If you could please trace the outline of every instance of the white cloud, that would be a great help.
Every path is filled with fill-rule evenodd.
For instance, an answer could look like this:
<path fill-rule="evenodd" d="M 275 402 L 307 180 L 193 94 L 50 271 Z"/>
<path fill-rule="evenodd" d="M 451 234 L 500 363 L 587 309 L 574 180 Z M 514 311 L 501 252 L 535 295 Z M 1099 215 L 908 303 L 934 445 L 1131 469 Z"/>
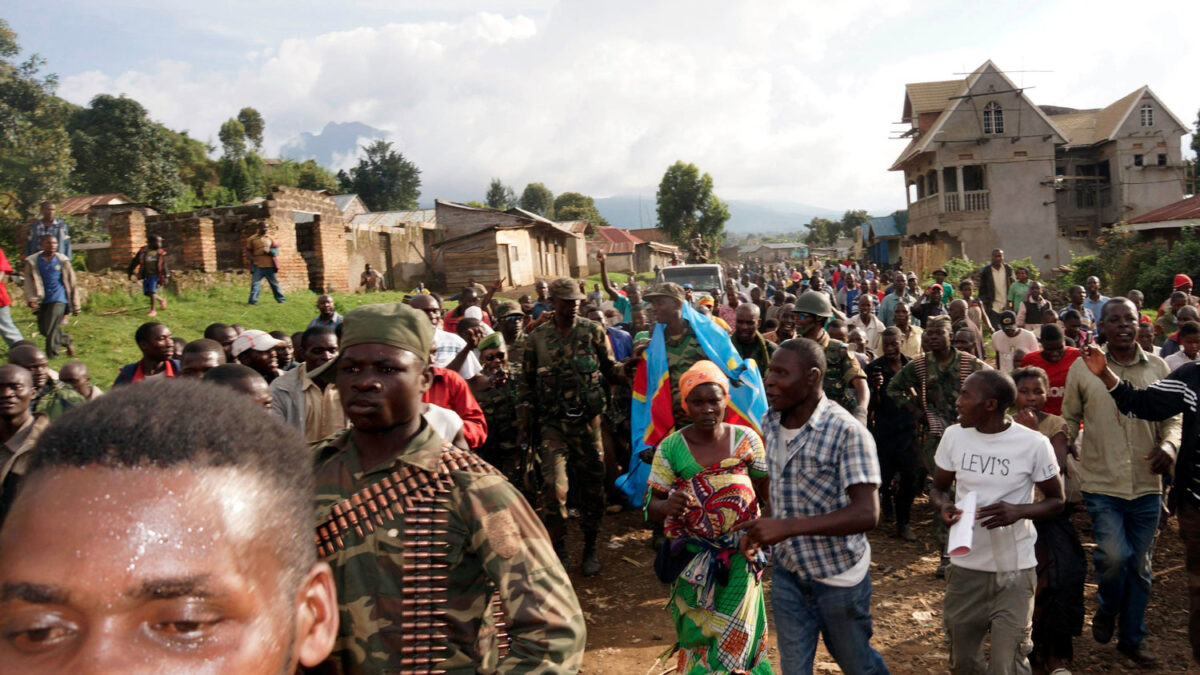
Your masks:
<path fill-rule="evenodd" d="M 1084 107 L 1105 105 L 1146 82 L 1187 122 L 1200 103 L 1189 64 L 1200 57 L 1185 23 L 1157 20 L 1143 35 L 1156 46 L 1117 38 L 1110 28 L 1126 16 L 1127 5 L 1049 6 L 1016 17 L 1007 6 L 982 11 L 948 2 L 918 10 L 901 2 L 788 3 L 767 1 L 733 3 L 712 1 L 648 3 L 629 0 L 603 3 L 567 2 L 535 7 L 532 15 L 479 13 L 447 19 L 369 25 L 244 47 L 245 64 L 234 71 L 208 71 L 203 64 L 161 61 L 146 69 L 110 75 L 93 70 L 63 77 L 60 92 L 81 104 L 98 92 L 124 93 L 141 101 L 158 120 L 202 138 L 214 136 L 220 122 L 247 104 L 260 109 L 267 121 L 267 146 L 272 152 L 302 131 L 316 132 L 328 121 L 359 121 L 388 131 L 390 140 L 423 170 L 424 198 L 466 190 L 482 195 L 490 176 L 498 176 L 517 187 L 539 180 L 557 191 L 576 190 L 600 196 L 655 186 L 666 167 L 677 159 L 690 160 L 713 175 L 722 197 L 791 200 L 837 208 L 903 206 L 900 177 L 886 171 L 904 143 L 887 140 L 899 118 L 905 82 L 947 79 L 992 57 L 1003 69 L 1053 69 L 1056 73 L 1022 75 L 1035 102 Z"/>

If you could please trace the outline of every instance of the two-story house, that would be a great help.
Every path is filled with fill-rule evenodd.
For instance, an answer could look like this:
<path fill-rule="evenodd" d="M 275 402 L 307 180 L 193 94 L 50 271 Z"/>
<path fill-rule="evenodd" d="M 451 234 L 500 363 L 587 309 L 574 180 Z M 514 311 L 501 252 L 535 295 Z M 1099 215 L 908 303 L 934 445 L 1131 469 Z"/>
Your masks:
<path fill-rule="evenodd" d="M 1187 128 L 1145 86 L 1103 109 L 1082 111 L 1036 104 L 989 60 L 963 80 L 907 84 L 902 121 L 910 125 L 903 135 L 911 141 L 890 169 L 904 172 L 908 207 L 907 244 L 928 244 L 940 254 L 929 257 L 935 261 L 964 255 L 974 260 L 987 260 L 993 248 L 1003 248 L 1010 259 L 1029 257 L 1045 271 L 1069 262 L 1071 250 L 1081 253 L 1091 250 L 1091 239 L 1103 228 L 1179 199 L 1184 191 L 1180 141 Z"/>

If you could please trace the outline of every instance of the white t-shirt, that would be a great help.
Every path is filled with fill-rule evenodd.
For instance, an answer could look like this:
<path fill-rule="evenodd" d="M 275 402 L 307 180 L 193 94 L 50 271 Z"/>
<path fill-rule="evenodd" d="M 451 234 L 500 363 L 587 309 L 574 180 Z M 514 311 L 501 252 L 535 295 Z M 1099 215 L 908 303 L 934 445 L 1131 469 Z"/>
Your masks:
<path fill-rule="evenodd" d="M 1200 361 L 1200 354 L 1199 352 L 1196 359 L 1189 359 L 1184 351 L 1180 350 L 1166 357 L 1165 362 L 1168 367 L 1172 371 L 1181 366 L 1187 363 L 1195 361 Z"/>
<path fill-rule="evenodd" d="M 466 346 L 466 342 L 456 334 L 439 329 L 435 329 L 434 340 L 434 366 L 445 368 L 457 355 Z M 469 380 L 482 371 L 482 367 L 473 349 L 467 356 L 458 372 L 465 380 Z"/>
<path fill-rule="evenodd" d="M 1034 484 L 1057 476 L 1060 470 L 1050 441 L 1041 434 L 1009 420 L 1009 428 L 1000 433 L 986 434 L 955 424 L 946 429 L 935 454 L 935 462 L 938 468 L 954 472 L 958 500 L 968 492 L 976 492 L 978 508 L 1003 501 L 1015 505 L 1032 503 Z M 951 558 L 951 563 L 964 568 L 988 572 L 997 572 L 989 531 L 977 520 L 974 526 L 972 547 L 969 553 Z M 1036 566 L 1035 550 L 1036 531 L 1030 519 L 1022 519 L 1011 525 L 1017 550 L 1017 569 L 1028 569 Z"/>
<path fill-rule="evenodd" d="M 1017 335 L 1011 338 L 1002 330 L 995 331 L 992 337 L 993 347 L 999 357 L 1000 371 L 1011 371 L 1014 367 L 1014 352 L 1018 350 L 1028 353 L 1041 350 L 1041 348 L 1036 337 L 1031 331 L 1024 329 L 1018 329 Z"/>

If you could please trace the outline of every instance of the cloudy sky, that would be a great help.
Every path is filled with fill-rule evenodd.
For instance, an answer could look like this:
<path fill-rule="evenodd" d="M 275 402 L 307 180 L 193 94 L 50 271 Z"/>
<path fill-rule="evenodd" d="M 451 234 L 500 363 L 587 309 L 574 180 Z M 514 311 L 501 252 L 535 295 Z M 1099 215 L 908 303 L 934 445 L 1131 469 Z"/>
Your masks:
<path fill-rule="evenodd" d="M 992 58 L 1038 103 L 1084 108 L 1104 106 L 1147 83 L 1184 122 L 1194 125 L 1200 101 L 1195 65 L 1200 62 L 1193 2 L 1156 2 L 1139 6 L 1124 2 L 929 2 L 634 1 L 466 0 L 207 0 L 199 3 L 152 0 L 45 0 L 10 4 L 3 12 L 27 52 L 39 52 L 61 79 L 59 94 L 81 105 L 98 93 L 127 94 L 144 104 L 155 119 L 202 139 L 215 139 L 218 124 L 249 104 L 264 113 L 268 155 L 302 132 L 318 132 L 328 122 L 359 121 L 387 131 L 400 150 L 423 170 L 423 202 L 438 196 L 480 199 L 492 175 L 518 187 L 539 180 L 556 192 L 575 190 L 599 196 L 639 193 L 651 197 L 666 166 L 681 158 L 712 174 L 722 198 L 800 202 L 834 209 L 865 208 L 881 213 L 905 204 L 901 177 L 886 170 L 904 144 L 894 139 L 906 82 L 953 79 Z"/>

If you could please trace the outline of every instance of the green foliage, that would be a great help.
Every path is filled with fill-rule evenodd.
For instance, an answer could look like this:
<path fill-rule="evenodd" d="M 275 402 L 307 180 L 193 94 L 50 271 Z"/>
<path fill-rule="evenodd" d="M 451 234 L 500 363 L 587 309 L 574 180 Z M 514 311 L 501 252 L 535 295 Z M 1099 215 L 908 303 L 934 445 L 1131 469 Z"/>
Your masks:
<path fill-rule="evenodd" d="M 60 197 L 65 193 L 74 162 L 65 125 L 71 107 L 53 94 L 58 80 L 53 74 L 41 75 L 45 61 L 35 54 L 19 64 L 13 60 L 19 52 L 18 38 L 5 21 L 0 18 L 0 243 L 11 248 L 16 225 L 35 214 L 40 200 Z"/>
<path fill-rule="evenodd" d="M 391 149 L 393 143 L 377 140 L 362 149 L 366 155 L 348 172 L 342 171 L 337 175 L 343 191 L 356 193 L 366 206 L 373 211 L 407 210 L 417 208 L 420 191 L 420 169 L 401 154 Z"/>
<path fill-rule="evenodd" d="M 517 205 L 517 199 L 514 190 L 509 186 L 505 186 L 499 178 L 492 178 L 485 196 L 485 202 L 488 208 L 500 210 L 506 210 Z"/>
<path fill-rule="evenodd" d="M 235 162 L 245 156 L 247 151 L 246 140 L 246 130 L 242 123 L 236 118 L 230 118 L 221 125 L 218 133 L 218 137 L 223 149 L 223 158 Z"/>
<path fill-rule="evenodd" d="M 327 190 L 333 193 L 339 192 L 340 187 L 337 177 L 332 173 L 317 164 L 315 160 L 310 159 L 302 162 L 291 160 L 285 160 L 270 168 L 267 174 L 267 180 L 272 185 L 286 185 L 311 190 Z"/>
<path fill-rule="evenodd" d="M 540 215 L 551 220 L 555 219 L 554 200 L 554 194 L 542 183 L 529 183 L 524 189 L 519 201 L 520 208 Z"/>
<path fill-rule="evenodd" d="M 243 127 L 245 138 L 250 141 L 256 151 L 261 151 L 263 140 L 263 135 L 265 128 L 265 123 L 261 114 L 255 109 L 251 107 L 245 107 L 238 112 L 237 120 Z"/>
<path fill-rule="evenodd" d="M 1182 232 L 1180 240 L 1169 247 L 1166 243 L 1137 233 L 1110 232 L 1099 238 L 1100 249 L 1097 255 L 1073 258 L 1070 272 L 1058 281 L 1059 288 L 1074 285 L 1082 285 L 1088 276 L 1096 275 L 1101 281 L 1101 286 L 1108 295 L 1124 294 L 1133 289 L 1141 290 L 1146 297 L 1146 307 L 1156 307 L 1167 299 L 1173 288 L 1173 276 L 1182 273 L 1197 279 L 1200 274 L 1200 239 L 1190 227 Z"/>
<path fill-rule="evenodd" d="M 657 201 L 658 227 L 678 244 L 683 245 L 696 233 L 712 242 L 719 243 L 723 236 L 724 224 L 730 217 L 728 206 L 715 195 L 713 179 L 708 173 L 701 174 L 695 164 L 676 161 L 664 174 L 657 191 Z"/>
<path fill-rule="evenodd" d="M 561 222 L 572 221 L 585 221 L 594 227 L 608 227 L 609 223 L 599 212 L 592 197 L 576 192 L 564 192 L 554 199 L 553 210 L 555 219 Z"/>
<path fill-rule="evenodd" d="M 835 244 L 840 232 L 841 224 L 825 218 L 818 217 L 814 217 L 810 222 L 808 226 L 808 233 L 805 238 L 805 242 L 813 246 L 831 246 Z"/>
<path fill-rule="evenodd" d="M 260 157 L 252 152 L 238 159 L 222 158 L 219 163 L 220 184 L 232 192 L 235 199 L 234 203 L 242 203 L 256 197 L 264 197 L 267 192 L 267 178 L 265 165 Z"/>
<path fill-rule="evenodd" d="M 870 219 L 867 210 L 859 210 L 847 210 L 844 214 L 840 223 L 840 229 L 839 236 L 844 237 L 855 237 L 855 229 L 865 225 Z"/>
<path fill-rule="evenodd" d="M 962 279 L 968 277 L 981 268 L 983 264 L 966 258 L 951 258 L 941 265 L 947 272 L 947 283 L 951 283 L 956 287 Z M 931 275 L 925 282 L 933 281 Z"/>
<path fill-rule="evenodd" d="M 71 135 L 72 153 L 76 162 L 76 169 L 72 177 L 72 187 L 80 192 L 93 194 L 120 192 L 139 202 L 146 202 L 161 210 L 172 211 L 188 191 L 181 177 L 181 167 L 170 132 L 150 119 L 144 107 L 133 99 L 102 94 L 94 97 L 87 108 L 77 110 L 69 119 L 67 128 Z"/>

